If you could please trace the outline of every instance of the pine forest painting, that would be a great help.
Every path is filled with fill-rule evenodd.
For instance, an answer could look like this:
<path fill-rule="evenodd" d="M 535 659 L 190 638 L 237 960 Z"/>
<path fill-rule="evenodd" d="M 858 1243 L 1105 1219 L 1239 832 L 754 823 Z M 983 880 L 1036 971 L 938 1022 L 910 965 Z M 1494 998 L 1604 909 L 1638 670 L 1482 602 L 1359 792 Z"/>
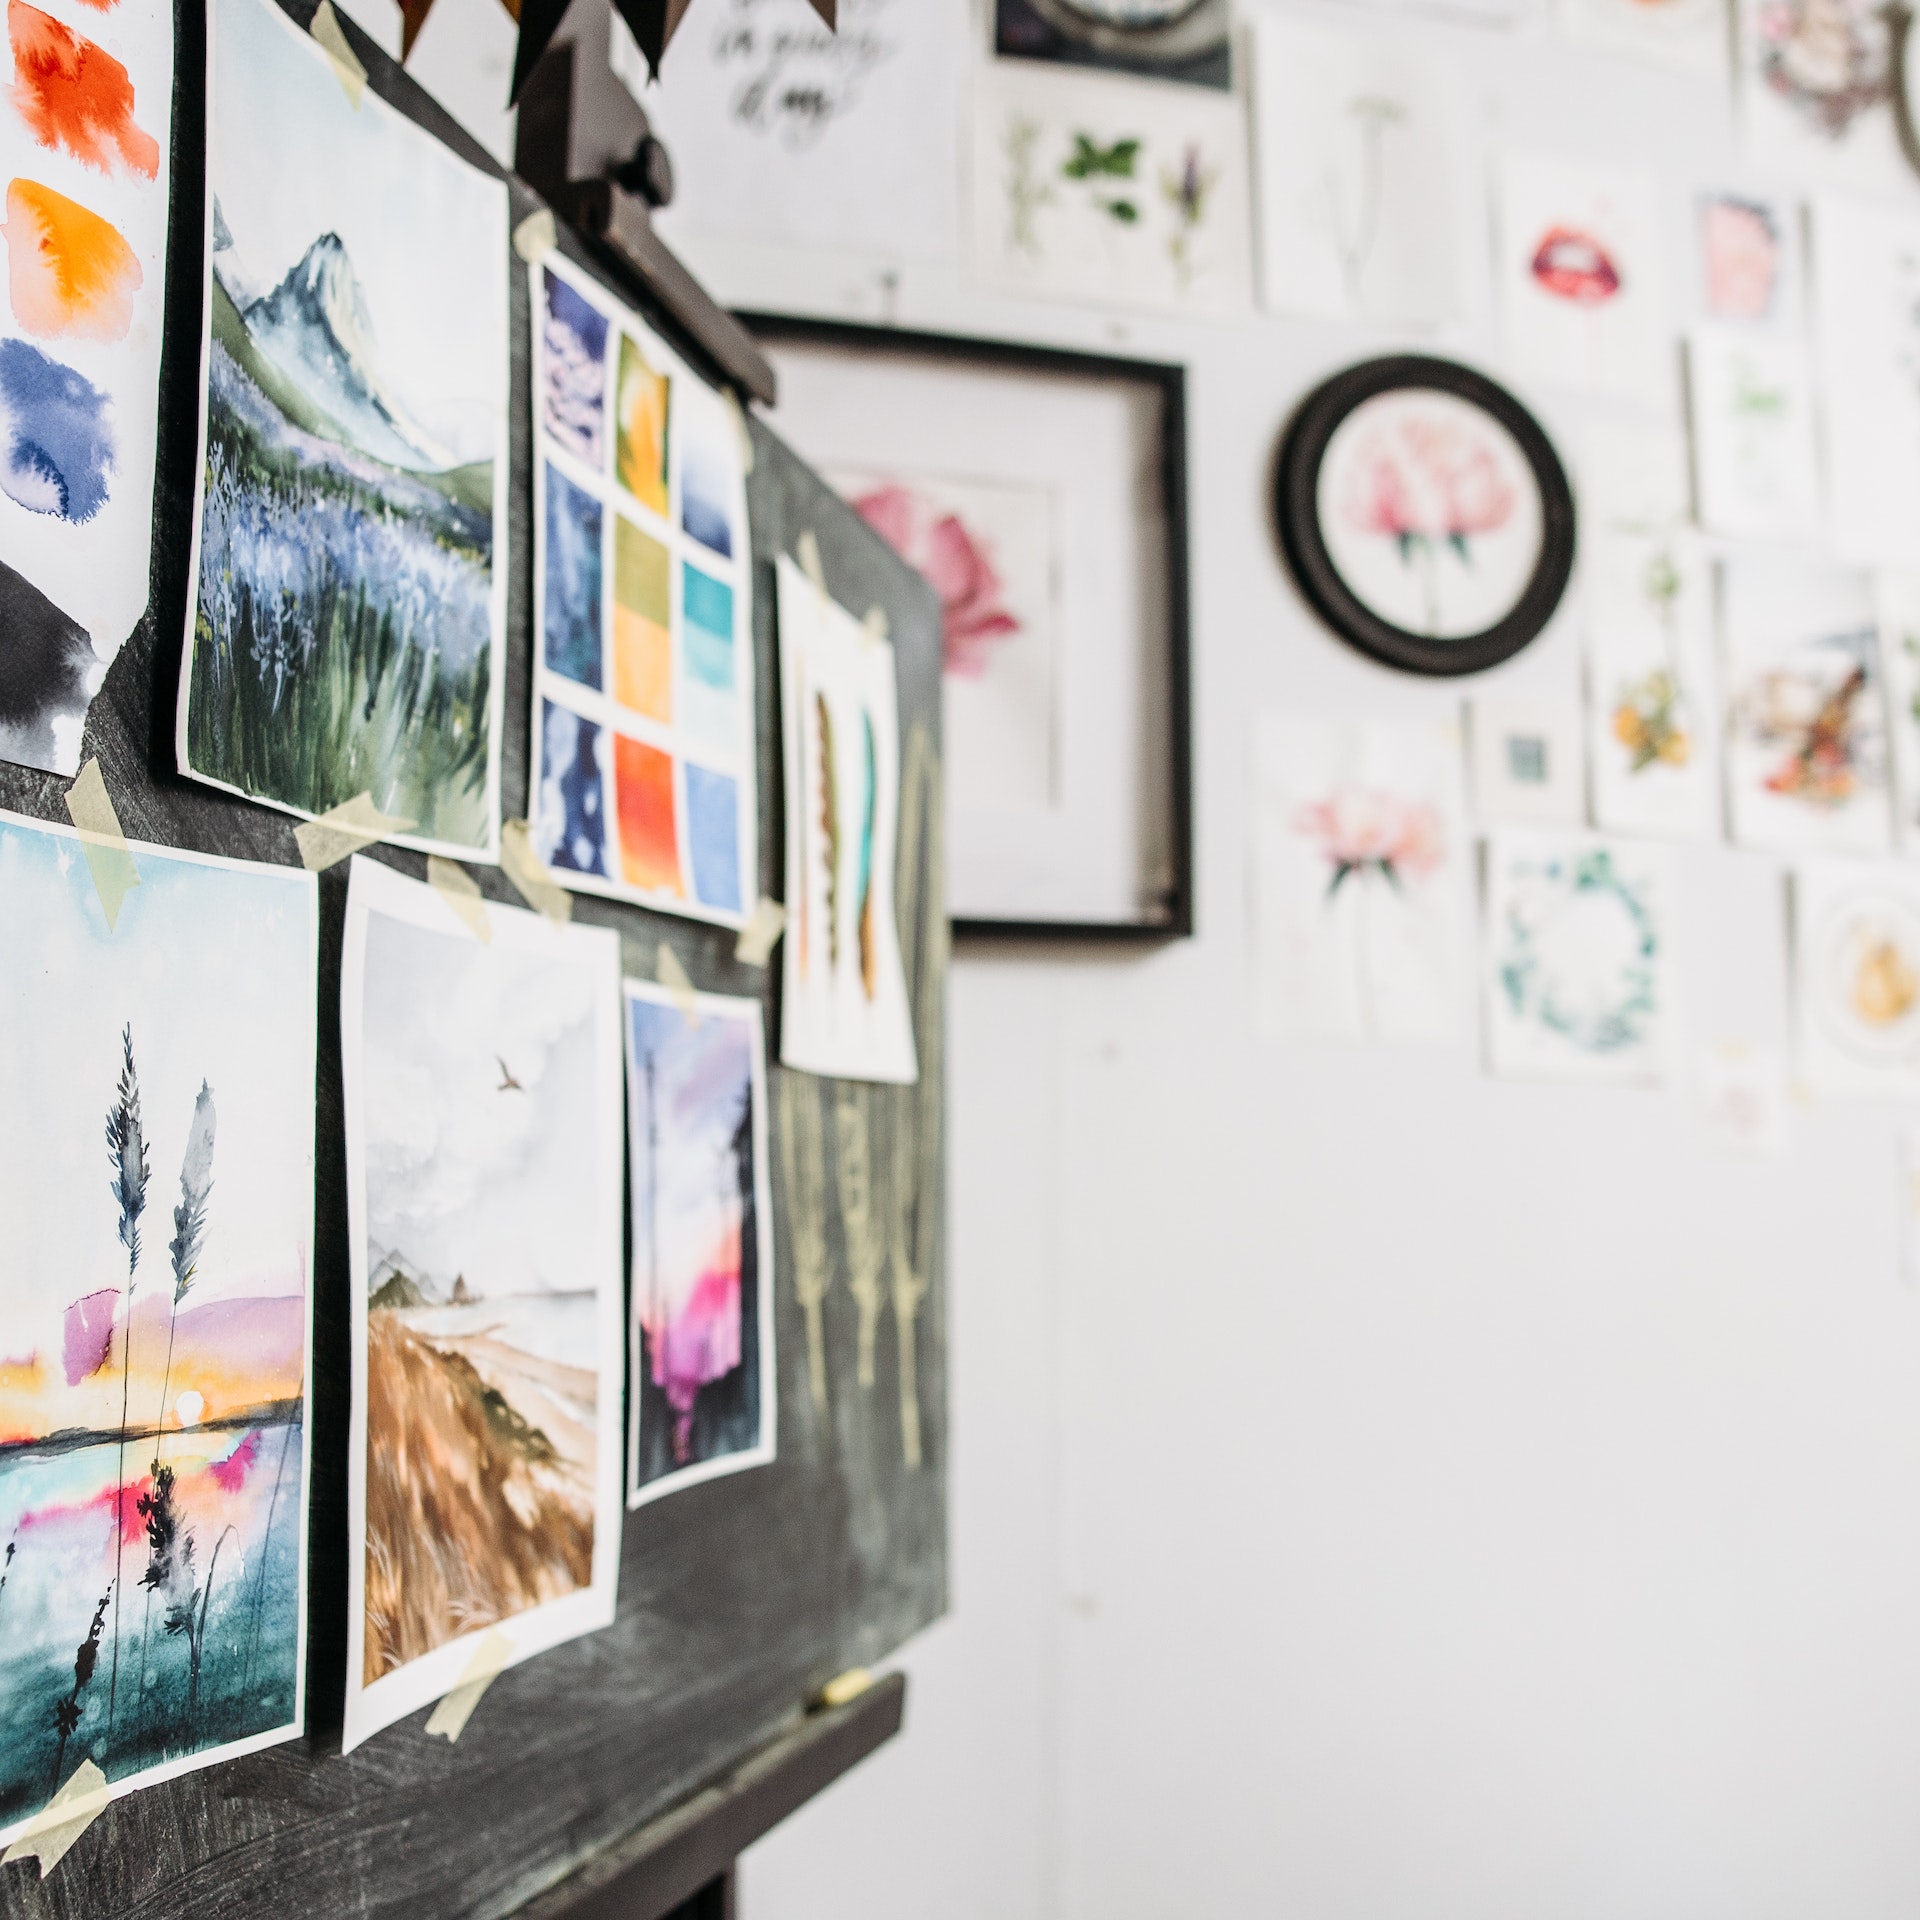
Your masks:
<path fill-rule="evenodd" d="M 367 792 L 383 814 L 409 822 L 407 845 L 488 861 L 498 856 L 509 370 L 507 193 L 369 90 L 351 99 L 328 55 L 268 0 L 214 0 L 209 24 L 208 245 L 204 435 L 197 527 L 196 592 L 182 667 L 178 751 L 182 771 L 299 815 L 317 815 Z"/>
<path fill-rule="evenodd" d="M 675 1489 L 774 1458 L 773 1274 L 765 1055 L 758 1001 L 700 994 L 692 1004 L 660 987 L 629 979 L 625 984 L 633 1254 L 629 1415 L 629 1505 L 637 1507 Z"/>
<path fill-rule="evenodd" d="M 484 907 L 484 941 L 431 888 L 356 857 L 348 897 L 341 1009 L 354 1326 L 354 1392 L 349 1456 L 347 1748 L 459 1684 L 479 1638 L 496 1629 L 509 1640 L 508 1665 L 612 1621 L 621 1521 L 621 1143 L 618 939 L 610 930 L 554 924 L 516 908 Z"/>
<path fill-rule="evenodd" d="M 0 1841 L 6 1840 L 89 1760 L 117 1794 L 295 1737 L 303 1729 L 318 905 L 311 874 L 131 845 L 136 882 L 109 917 L 76 833 L 0 814 L 0 1081 L 12 1096 L 0 1111 L 0 1207 L 10 1251 L 0 1266 Z"/>

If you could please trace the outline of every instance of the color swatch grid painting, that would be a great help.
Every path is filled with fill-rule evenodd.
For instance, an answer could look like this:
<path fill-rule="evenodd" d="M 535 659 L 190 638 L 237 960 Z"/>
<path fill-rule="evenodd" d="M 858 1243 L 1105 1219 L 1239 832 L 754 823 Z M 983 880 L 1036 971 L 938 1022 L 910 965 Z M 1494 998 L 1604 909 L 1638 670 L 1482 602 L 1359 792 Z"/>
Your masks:
<path fill-rule="evenodd" d="M 87 711 L 106 670 L 147 605 L 168 228 L 174 51 L 172 7 L 136 1 L 13 0 L 6 18 L 14 83 L 0 100 L 0 157 L 8 292 L 0 317 L 0 757 L 64 775 L 76 772 Z"/>
<path fill-rule="evenodd" d="M 727 925 L 740 925 L 757 893 L 758 846 L 754 756 L 753 653 L 742 424 L 735 411 L 634 314 L 554 254 L 531 267 L 536 440 L 534 492 L 536 625 L 531 807 L 536 850 L 563 885 Z"/>
<path fill-rule="evenodd" d="M 0 1281 L 0 1841 L 6 1841 L 89 1761 L 116 1795 L 297 1736 L 304 1714 L 318 887 L 311 874 L 132 845 L 130 891 L 98 890 L 83 841 L 72 831 L 0 814 L 0 973 L 8 1012 L 0 1033 L 0 1208 L 9 1246 Z"/>

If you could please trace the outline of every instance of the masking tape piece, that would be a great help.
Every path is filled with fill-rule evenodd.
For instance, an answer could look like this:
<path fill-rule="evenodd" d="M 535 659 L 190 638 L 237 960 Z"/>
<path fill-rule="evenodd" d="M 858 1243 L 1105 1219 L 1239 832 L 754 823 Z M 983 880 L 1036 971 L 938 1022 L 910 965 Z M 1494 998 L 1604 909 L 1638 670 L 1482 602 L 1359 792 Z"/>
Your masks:
<path fill-rule="evenodd" d="M 743 964 L 755 967 L 764 967 L 785 926 L 786 912 L 783 905 L 765 896 L 761 896 L 741 931 L 736 945 L 735 958 Z"/>
<path fill-rule="evenodd" d="M 140 874 L 128 849 L 96 758 L 87 761 L 65 795 L 69 816 L 82 835 L 82 847 L 111 933 L 128 893 L 140 884 Z"/>
<path fill-rule="evenodd" d="M 0 1858 L 0 1864 L 36 1857 L 41 1880 L 45 1878 L 111 1801 L 105 1776 L 91 1759 L 83 1760 L 66 1783 L 37 1815 L 32 1817 Z"/>
<path fill-rule="evenodd" d="M 476 881 L 456 862 L 437 856 L 429 856 L 427 877 L 430 885 L 482 943 L 491 943 L 491 928 L 484 898 Z"/>
<path fill-rule="evenodd" d="M 390 835 L 408 830 L 419 824 L 411 818 L 385 815 L 373 802 L 367 790 L 309 822 L 303 822 L 293 830 L 304 866 L 311 872 L 324 871 L 356 851 Z"/>
<path fill-rule="evenodd" d="M 875 604 L 868 611 L 862 624 L 867 643 L 871 645 L 885 643 L 890 639 L 890 624 L 885 609 Z"/>
<path fill-rule="evenodd" d="M 358 110 L 367 85 L 367 71 L 353 49 L 329 0 L 320 0 L 309 29 L 311 36 L 328 56 L 352 105 Z"/>
<path fill-rule="evenodd" d="M 695 990 L 691 979 L 674 949 L 663 940 L 657 949 L 656 976 L 658 983 L 674 996 L 677 1005 L 690 1026 L 698 1027 L 700 1018 Z"/>
<path fill-rule="evenodd" d="M 508 878 L 532 908 L 542 914 L 557 926 L 566 926 L 571 920 L 572 897 L 555 879 L 533 850 L 529 824 L 523 820 L 509 820 L 503 824 L 501 844 L 501 865 Z"/>
<path fill-rule="evenodd" d="M 457 1740 L 485 1692 L 505 1668 L 515 1648 L 512 1639 L 496 1627 L 480 1640 L 461 1680 L 441 1698 L 425 1726 L 427 1735 L 444 1737 L 451 1743 Z"/>
<path fill-rule="evenodd" d="M 800 532 L 795 544 L 795 556 L 799 565 L 823 596 L 827 592 L 821 555 L 816 533 L 810 528 Z"/>
<path fill-rule="evenodd" d="M 737 394 L 731 387 L 722 388 L 722 395 L 731 416 L 738 441 L 743 472 L 750 474 L 754 471 L 756 457 L 745 410 Z"/>
<path fill-rule="evenodd" d="M 873 1676 L 869 1670 L 857 1667 L 848 1670 L 828 1681 L 820 1690 L 816 1698 L 822 1706 L 830 1709 L 844 1706 L 870 1689 L 873 1684 Z"/>
<path fill-rule="evenodd" d="M 551 210 L 542 208 L 524 219 L 513 229 L 512 242 L 515 253 L 525 262 L 536 263 L 557 248 L 557 229 L 554 215 Z"/>

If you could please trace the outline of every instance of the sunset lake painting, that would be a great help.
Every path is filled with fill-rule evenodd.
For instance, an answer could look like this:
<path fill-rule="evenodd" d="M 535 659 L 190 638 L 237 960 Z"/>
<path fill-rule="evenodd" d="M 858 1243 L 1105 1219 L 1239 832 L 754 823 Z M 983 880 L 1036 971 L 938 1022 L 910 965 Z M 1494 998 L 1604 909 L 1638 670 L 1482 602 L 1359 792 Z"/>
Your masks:
<path fill-rule="evenodd" d="M 0 814 L 0 1216 L 8 1226 L 0 1267 L 0 1842 L 35 1815 L 85 1760 L 99 1766 L 116 1794 L 294 1737 L 303 1729 L 318 885 L 310 874 L 132 845 L 137 881 L 109 923 L 78 833 Z"/>
<path fill-rule="evenodd" d="M 612 1621 L 621 1519 L 621 1119 L 617 935 L 489 904 L 484 944 L 432 889 L 363 858 L 352 865 L 343 969 L 342 1026 L 355 1339 L 349 1511 L 350 1585 L 346 1745 L 351 1746 L 458 1685 L 477 1640 L 496 1628 L 509 1636 L 514 1661 Z"/>

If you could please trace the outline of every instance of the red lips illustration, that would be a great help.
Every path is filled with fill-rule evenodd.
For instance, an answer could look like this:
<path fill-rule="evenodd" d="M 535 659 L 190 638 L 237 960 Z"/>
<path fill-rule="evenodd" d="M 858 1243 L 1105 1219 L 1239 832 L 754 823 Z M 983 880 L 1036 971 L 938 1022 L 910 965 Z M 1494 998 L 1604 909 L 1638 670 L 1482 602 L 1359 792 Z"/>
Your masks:
<path fill-rule="evenodd" d="M 1599 306 L 1614 297 L 1622 287 L 1619 273 L 1605 248 L 1589 234 L 1574 228 L 1555 226 L 1544 235 L 1531 261 L 1531 274 L 1546 292 L 1580 306 Z"/>

